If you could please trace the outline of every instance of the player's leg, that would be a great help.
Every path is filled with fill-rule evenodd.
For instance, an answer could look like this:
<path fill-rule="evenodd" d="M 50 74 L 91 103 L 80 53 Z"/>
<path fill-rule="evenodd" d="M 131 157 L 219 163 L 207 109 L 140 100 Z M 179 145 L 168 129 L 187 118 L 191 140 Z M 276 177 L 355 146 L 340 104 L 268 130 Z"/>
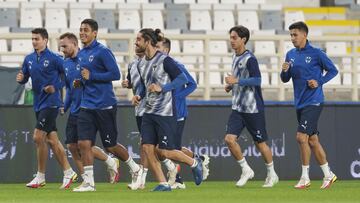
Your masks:
<path fill-rule="evenodd" d="M 107 154 L 100 148 L 96 146 L 93 146 L 92 149 L 93 155 L 94 153 L 94 158 L 95 158 L 101 161 L 105 162 L 106 166 L 107 166 L 107 170 L 109 173 L 109 179 L 110 183 L 117 183 L 119 179 L 120 175 L 119 172 L 119 161 L 117 158 L 113 158 Z"/>

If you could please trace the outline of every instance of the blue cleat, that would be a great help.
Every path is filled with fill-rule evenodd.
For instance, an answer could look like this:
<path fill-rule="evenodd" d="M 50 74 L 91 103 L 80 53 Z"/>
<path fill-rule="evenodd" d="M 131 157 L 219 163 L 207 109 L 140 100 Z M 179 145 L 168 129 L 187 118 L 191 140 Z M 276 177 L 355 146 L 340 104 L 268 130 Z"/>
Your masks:
<path fill-rule="evenodd" d="M 171 187 L 168 185 L 159 184 L 159 185 L 155 187 L 152 191 L 171 191 Z"/>
<path fill-rule="evenodd" d="M 194 176 L 194 181 L 196 185 L 200 185 L 203 180 L 203 176 L 202 161 L 200 158 L 196 158 L 197 164 L 193 169 L 192 167 L 193 178 Z"/>

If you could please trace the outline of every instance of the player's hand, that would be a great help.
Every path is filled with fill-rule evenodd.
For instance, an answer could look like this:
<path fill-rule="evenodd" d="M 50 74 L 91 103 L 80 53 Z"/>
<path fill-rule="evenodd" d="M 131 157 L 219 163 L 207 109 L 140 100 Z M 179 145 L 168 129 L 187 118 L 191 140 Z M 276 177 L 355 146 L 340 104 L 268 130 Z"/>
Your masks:
<path fill-rule="evenodd" d="M 90 71 L 88 69 L 84 68 L 82 68 L 81 73 L 82 78 L 86 80 L 89 80 L 90 76 Z"/>
<path fill-rule="evenodd" d="M 51 94 L 55 92 L 55 87 L 53 85 L 49 85 L 44 87 L 44 91 L 49 94 Z"/>
<path fill-rule="evenodd" d="M 59 110 L 59 112 L 61 116 L 65 114 L 64 107 L 60 107 Z"/>
<path fill-rule="evenodd" d="M 227 93 L 231 91 L 233 87 L 234 86 L 230 85 L 226 84 L 225 87 L 225 92 L 227 92 Z"/>
<path fill-rule="evenodd" d="M 141 100 L 141 97 L 139 95 L 135 95 L 134 97 L 133 95 L 132 101 L 132 105 L 137 106 L 138 106 Z"/>
<path fill-rule="evenodd" d="M 81 80 L 79 79 L 75 79 L 73 82 L 73 87 L 76 88 L 80 88 L 81 86 Z"/>
<path fill-rule="evenodd" d="M 24 75 L 22 71 L 21 70 L 17 73 L 16 77 L 16 81 L 19 82 L 23 81 L 24 77 Z"/>
<path fill-rule="evenodd" d="M 284 62 L 282 65 L 282 70 L 283 72 L 287 72 L 288 71 L 290 67 L 290 63 L 288 62 Z"/>
<path fill-rule="evenodd" d="M 238 82 L 238 80 L 235 76 L 231 75 L 227 75 L 225 78 L 225 80 L 226 84 L 233 85 L 233 84 L 237 84 Z"/>
<path fill-rule="evenodd" d="M 161 86 L 157 84 L 153 83 L 148 87 L 149 92 L 153 92 L 160 93 L 162 90 Z"/>
<path fill-rule="evenodd" d="M 308 86 L 313 89 L 317 88 L 318 86 L 318 82 L 317 81 L 312 79 L 313 80 L 308 80 L 307 83 L 308 81 Z"/>
<path fill-rule="evenodd" d="M 129 81 L 127 80 L 123 80 L 121 84 L 122 87 L 124 88 L 128 88 L 129 86 Z"/>

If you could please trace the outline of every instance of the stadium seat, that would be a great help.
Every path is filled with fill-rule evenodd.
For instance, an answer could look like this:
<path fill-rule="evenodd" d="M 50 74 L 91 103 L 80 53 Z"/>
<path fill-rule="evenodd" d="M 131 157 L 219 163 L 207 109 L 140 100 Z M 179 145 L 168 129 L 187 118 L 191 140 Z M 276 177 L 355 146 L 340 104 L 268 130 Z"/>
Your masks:
<path fill-rule="evenodd" d="M 129 48 L 129 44 L 128 40 L 107 40 L 108 47 L 114 52 L 128 52 Z"/>
<path fill-rule="evenodd" d="M 184 40 L 183 43 L 183 52 L 187 54 L 198 53 L 204 53 L 204 42 L 201 40 Z"/>
<path fill-rule="evenodd" d="M 91 10 L 85 9 L 70 9 L 70 24 L 69 28 L 79 28 L 81 24 L 81 23 L 84 19 L 91 18 L 90 11 Z"/>
<path fill-rule="evenodd" d="M 342 84 L 345 85 L 351 85 L 352 83 L 352 77 L 351 73 L 343 73 L 343 79 Z"/>
<path fill-rule="evenodd" d="M 278 79 L 279 81 L 279 73 L 275 72 L 272 72 L 271 75 L 271 83 L 269 83 L 273 86 L 277 86 L 279 84 Z"/>
<path fill-rule="evenodd" d="M 197 2 L 194 0 L 173 0 L 175 4 L 194 4 Z"/>
<path fill-rule="evenodd" d="M 197 3 L 200 4 L 219 4 L 219 0 L 197 0 Z"/>
<path fill-rule="evenodd" d="M 92 3 L 80 3 L 76 2 L 78 3 L 69 3 L 69 8 L 72 9 L 87 9 L 91 10 L 92 8 Z"/>
<path fill-rule="evenodd" d="M 171 52 L 172 54 L 177 53 L 181 53 L 180 43 L 179 40 L 171 40 Z"/>
<path fill-rule="evenodd" d="M 75 3 L 78 1 L 76 0 L 54 0 L 54 2 L 62 2 Z"/>
<path fill-rule="evenodd" d="M 238 14 L 238 25 L 242 25 L 248 28 L 250 31 L 255 30 L 259 30 L 259 19 L 256 11 L 239 11 Z"/>
<path fill-rule="evenodd" d="M 325 43 L 326 49 L 326 53 L 329 55 L 339 55 L 343 54 L 343 55 L 347 54 L 346 42 L 327 42 Z"/>
<path fill-rule="evenodd" d="M 101 0 L 78 0 L 79 3 L 101 3 Z"/>
<path fill-rule="evenodd" d="M 15 39 L 11 40 L 11 51 L 16 52 L 32 52 L 33 50 L 32 42 L 31 39 Z"/>
<path fill-rule="evenodd" d="M 190 24 L 190 30 L 212 30 L 210 14 L 209 11 L 200 11 L 196 10 L 190 12 L 190 19 L 191 17 Z"/>
<path fill-rule="evenodd" d="M 150 0 L 150 3 L 168 3 L 172 4 L 172 0 Z"/>
<path fill-rule="evenodd" d="M 0 39 L 0 52 L 7 52 L 8 51 L 8 47 L 7 42 L 5 39 Z"/>
<path fill-rule="evenodd" d="M 188 30 L 189 26 L 188 28 L 186 13 L 186 11 L 185 10 L 171 9 L 167 9 L 166 24 L 166 28 L 169 29 L 175 29 Z"/>
<path fill-rule="evenodd" d="M 304 21 L 305 23 L 305 17 L 303 12 L 301 11 L 286 11 L 285 14 L 284 18 L 285 22 L 284 26 L 284 30 L 288 30 L 288 28 L 292 23 L 300 21 Z"/>
<path fill-rule="evenodd" d="M 103 3 L 115 3 L 124 4 L 125 2 L 125 0 L 102 0 Z"/>
<path fill-rule="evenodd" d="M 274 41 L 255 41 L 254 54 L 275 54 L 276 52 L 275 48 L 275 44 Z"/>
<path fill-rule="evenodd" d="M 266 2 L 266 0 L 244 0 L 244 3 L 247 4 L 265 4 Z"/>
<path fill-rule="evenodd" d="M 214 30 L 217 31 L 227 31 L 232 27 L 236 24 L 235 23 L 234 16 L 232 11 L 216 11 L 215 9 L 214 14 Z"/>
<path fill-rule="evenodd" d="M 341 6 L 354 4 L 354 0 L 334 0 L 334 4 L 338 6 Z"/>
<path fill-rule="evenodd" d="M 119 13 L 119 23 L 118 28 L 121 29 L 125 29 L 123 30 L 129 29 L 136 30 L 140 30 L 141 27 L 140 22 L 140 18 L 138 10 L 120 10 Z"/>
<path fill-rule="evenodd" d="M 45 28 L 67 28 L 67 17 L 64 9 L 58 8 L 60 9 L 45 9 Z"/>
<path fill-rule="evenodd" d="M 158 28 L 162 30 L 164 29 L 164 22 L 162 12 L 161 10 L 143 10 L 142 14 L 142 27 L 147 28 Z"/>
<path fill-rule="evenodd" d="M 1 8 L 0 11 L 0 27 L 18 27 L 17 21 L 18 17 L 17 18 L 17 13 L 16 9 L 12 8 Z"/>
<path fill-rule="evenodd" d="M 264 30 L 270 29 L 281 30 L 283 29 L 282 20 L 282 15 L 281 11 L 262 11 L 260 14 L 261 29 Z"/>
<path fill-rule="evenodd" d="M 41 9 L 44 8 L 44 2 L 21 2 L 20 7 L 21 8 L 37 8 Z"/>
<path fill-rule="evenodd" d="M 117 3 L 105 3 L 102 2 L 98 3 L 93 3 L 93 9 L 96 10 L 111 10 L 112 12 L 113 13 L 114 13 L 114 9 L 117 7 Z"/>
<path fill-rule="evenodd" d="M 55 9 L 67 9 L 68 7 L 68 3 L 64 2 L 46 2 L 45 5 L 45 10 L 46 8 Z"/>
<path fill-rule="evenodd" d="M 99 28 L 103 28 L 114 29 L 116 28 L 115 23 L 114 15 L 113 10 L 95 9 L 94 12 L 94 19 L 98 22 Z"/>
<path fill-rule="evenodd" d="M 220 0 L 220 3 L 223 4 L 242 4 L 242 1 L 236 0 Z"/>
<path fill-rule="evenodd" d="M 28 28 L 43 27 L 42 22 L 42 16 L 39 8 L 24 8 L 22 10 L 21 8 L 20 23 L 20 27 L 23 28 Z"/>
<path fill-rule="evenodd" d="M 134 3 L 141 4 L 146 4 L 150 2 L 147 0 L 127 0 L 127 3 L 131 3 L 130 4 Z"/>

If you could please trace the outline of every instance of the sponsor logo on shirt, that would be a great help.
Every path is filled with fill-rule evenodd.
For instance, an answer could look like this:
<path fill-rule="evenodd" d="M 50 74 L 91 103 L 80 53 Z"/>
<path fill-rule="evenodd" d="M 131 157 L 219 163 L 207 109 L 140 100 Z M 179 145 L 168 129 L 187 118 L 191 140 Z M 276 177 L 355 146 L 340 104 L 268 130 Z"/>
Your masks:
<path fill-rule="evenodd" d="M 89 62 L 91 63 L 93 61 L 94 57 L 95 56 L 91 55 L 89 57 Z"/>

